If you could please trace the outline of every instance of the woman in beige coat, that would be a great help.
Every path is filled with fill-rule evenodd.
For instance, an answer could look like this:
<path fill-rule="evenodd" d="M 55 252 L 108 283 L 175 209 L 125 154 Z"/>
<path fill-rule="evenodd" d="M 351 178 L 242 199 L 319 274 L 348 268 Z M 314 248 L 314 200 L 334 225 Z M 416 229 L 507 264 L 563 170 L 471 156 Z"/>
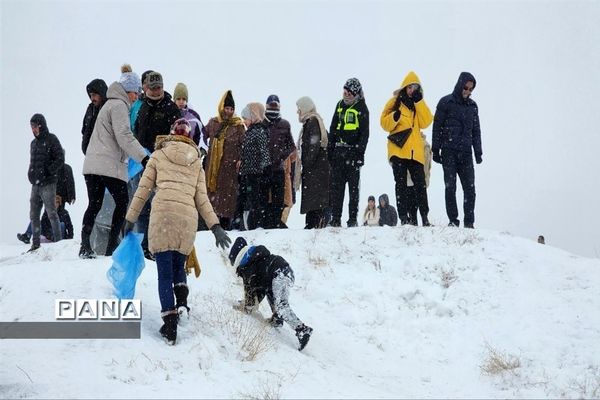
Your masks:
<path fill-rule="evenodd" d="M 156 150 L 151 156 L 133 198 L 126 217 L 125 235 L 131 230 L 151 192 L 155 191 L 151 210 L 148 234 L 149 250 L 155 255 L 158 271 L 158 288 L 164 325 L 160 329 L 161 335 L 166 338 L 169 344 L 174 344 L 176 339 L 178 316 L 177 308 L 183 307 L 187 309 L 187 297 L 189 290 L 186 284 L 184 266 L 187 256 L 192 252 L 198 221 L 198 211 L 215 236 L 217 245 L 227 249 L 231 241 L 220 225 L 206 194 L 205 177 L 200 158 L 200 151 L 190 137 L 191 129 L 190 124 L 183 118 L 176 121 L 169 135 L 157 140 Z M 175 305 L 174 294 L 177 302 Z"/>

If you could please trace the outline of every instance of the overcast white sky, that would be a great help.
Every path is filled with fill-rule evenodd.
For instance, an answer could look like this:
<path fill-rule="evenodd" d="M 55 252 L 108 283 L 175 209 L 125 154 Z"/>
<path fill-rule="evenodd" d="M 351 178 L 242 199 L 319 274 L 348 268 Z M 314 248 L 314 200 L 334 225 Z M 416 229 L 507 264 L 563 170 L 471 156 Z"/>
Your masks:
<path fill-rule="evenodd" d="M 480 108 L 484 163 L 476 167 L 476 227 L 507 232 L 533 239 L 543 233 L 548 243 L 582 255 L 600 257 L 600 223 L 599 134 L 600 117 L 597 94 L 600 87 L 600 2 L 590 1 L 540 2 L 511 1 L 507 2 L 285 1 L 249 2 L 112 1 L 0 1 L 1 30 L 0 85 L 1 155 L 0 242 L 14 242 L 16 233 L 24 231 L 28 220 L 30 186 L 26 173 L 29 160 L 30 116 L 39 111 L 46 116 L 50 130 L 60 138 L 77 181 L 78 201 L 70 209 L 78 239 L 87 199 L 82 173 L 81 122 L 88 102 L 85 85 L 94 78 L 103 78 L 108 84 L 119 78 L 121 64 L 128 61 L 139 74 L 148 68 L 161 72 L 170 93 L 178 81 L 188 84 L 190 102 L 206 122 L 216 111 L 217 102 L 225 89 L 233 89 L 238 111 L 249 101 L 264 101 L 271 92 L 280 95 L 283 116 L 290 120 L 295 138 L 300 128 L 295 112 L 295 102 L 300 96 L 310 95 L 328 124 L 346 79 L 353 76 L 360 78 L 371 114 L 371 137 L 362 174 L 361 209 L 369 194 L 394 193 L 393 175 L 386 159 L 385 134 L 379 126 L 380 110 L 409 70 L 415 70 L 424 84 L 425 99 L 433 112 L 441 96 L 450 93 L 461 70 L 473 73 L 479 82 L 473 96 Z M 430 217 L 433 223 L 446 224 L 442 168 L 435 164 L 429 189 Z M 292 210 L 292 222 L 301 227 L 299 207 Z M 431 127 L 424 132 L 431 138 Z"/>

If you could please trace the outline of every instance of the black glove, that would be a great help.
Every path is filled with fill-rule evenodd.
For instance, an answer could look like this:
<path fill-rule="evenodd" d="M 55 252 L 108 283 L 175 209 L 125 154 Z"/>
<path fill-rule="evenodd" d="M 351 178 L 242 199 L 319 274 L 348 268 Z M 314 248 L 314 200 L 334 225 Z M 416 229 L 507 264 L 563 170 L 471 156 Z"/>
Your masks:
<path fill-rule="evenodd" d="M 229 247 L 231 243 L 231 239 L 229 238 L 227 234 L 219 224 L 214 224 L 211 228 L 216 240 L 216 246 L 219 247 L 219 246 L 223 249 L 225 249 Z"/>
<path fill-rule="evenodd" d="M 414 103 L 417 103 L 422 100 L 423 96 L 421 88 L 419 88 L 419 89 L 413 92 L 411 97 Z"/>
<path fill-rule="evenodd" d="M 125 224 L 123 230 L 123 237 L 127 236 L 128 233 L 132 231 L 133 231 L 134 227 L 135 224 L 127 220 L 126 219 Z"/>
<path fill-rule="evenodd" d="M 476 153 L 475 158 L 477 164 L 481 164 L 483 160 L 482 159 L 482 155 L 477 155 Z"/>
<path fill-rule="evenodd" d="M 398 122 L 400 118 L 401 115 L 400 110 L 396 110 L 395 112 L 394 110 L 393 117 L 395 122 Z"/>
<path fill-rule="evenodd" d="M 433 161 L 437 163 L 442 163 L 442 159 L 440 154 L 440 150 L 435 150 L 437 151 L 433 151 L 432 156 Z"/>
<path fill-rule="evenodd" d="M 141 164 L 144 169 L 146 168 L 146 165 L 149 159 L 149 156 L 145 156 L 141 161 Z"/>

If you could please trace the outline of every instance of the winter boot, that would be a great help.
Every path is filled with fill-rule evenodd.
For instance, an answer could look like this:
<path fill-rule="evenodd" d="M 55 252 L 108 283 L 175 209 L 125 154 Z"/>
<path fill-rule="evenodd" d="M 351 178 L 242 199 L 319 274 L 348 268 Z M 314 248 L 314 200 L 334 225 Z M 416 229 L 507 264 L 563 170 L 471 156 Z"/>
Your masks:
<path fill-rule="evenodd" d="M 304 349 L 308 342 L 312 333 L 313 329 L 303 324 L 296 328 L 296 335 L 299 341 L 299 345 L 298 350 L 301 351 Z"/>
<path fill-rule="evenodd" d="M 330 223 L 329 222 L 329 226 L 334 227 L 341 227 L 341 222 L 338 220 L 332 219 Z"/>
<path fill-rule="evenodd" d="M 276 313 L 274 313 L 271 318 L 266 321 L 273 327 L 278 328 L 283 326 L 283 318 L 282 318 Z"/>
<path fill-rule="evenodd" d="M 356 227 L 358 226 L 357 221 L 356 219 L 351 219 L 347 221 L 347 227 Z"/>
<path fill-rule="evenodd" d="M 464 223 L 464 228 L 473 229 L 474 229 L 474 224 L 472 223 Z"/>
<path fill-rule="evenodd" d="M 169 345 L 175 345 L 177 333 L 177 323 L 178 315 L 176 310 L 169 310 L 162 313 L 161 315 L 164 323 L 159 331 L 162 337 L 164 337 Z"/>
<path fill-rule="evenodd" d="M 81 245 L 79 253 L 79 257 L 83 259 L 92 259 L 96 258 L 96 254 L 94 252 L 91 247 L 90 240 L 90 234 L 88 233 L 82 232 L 82 236 Z"/>
<path fill-rule="evenodd" d="M 450 221 L 448 225 L 448 227 L 459 227 L 460 225 L 460 221 L 458 220 L 453 220 L 455 221 Z"/>
<path fill-rule="evenodd" d="M 22 233 L 24 234 L 18 233 L 17 236 L 18 240 L 26 244 L 30 244 L 30 237 L 26 234 L 28 233 Z"/>
<path fill-rule="evenodd" d="M 39 249 L 41 247 L 39 243 L 35 243 L 35 241 L 27 252 L 28 253 L 32 253 Z"/>
<path fill-rule="evenodd" d="M 184 313 L 187 313 L 189 319 L 189 313 L 190 309 L 187 304 L 187 298 L 189 293 L 189 289 L 186 283 L 182 283 L 174 284 L 174 292 L 176 300 L 176 304 L 175 307 L 177 311 L 178 315 L 178 321 Z"/>

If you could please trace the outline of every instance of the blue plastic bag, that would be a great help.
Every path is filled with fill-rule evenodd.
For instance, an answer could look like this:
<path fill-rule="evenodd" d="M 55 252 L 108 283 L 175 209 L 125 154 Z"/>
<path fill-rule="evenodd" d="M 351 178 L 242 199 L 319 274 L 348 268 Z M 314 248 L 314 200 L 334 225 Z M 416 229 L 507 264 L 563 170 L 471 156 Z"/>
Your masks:
<path fill-rule="evenodd" d="M 130 181 L 134 176 L 135 176 L 140 173 L 143 169 L 143 167 L 141 163 L 132 158 L 129 158 L 128 163 L 128 177 Z M 147 155 L 150 156 L 151 154 L 147 149 L 143 149 L 145 150 Z"/>
<path fill-rule="evenodd" d="M 107 272 L 107 279 L 114 285 L 114 295 L 119 299 L 134 299 L 135 287 L 137 280 L 145 266 L 145 260 L 141 244 L 144 234 L 142 233 L 129 232 L 123 239 L 117 248 L 113 253 L 112 257 L 113 263 L 111 267 Z"/>

